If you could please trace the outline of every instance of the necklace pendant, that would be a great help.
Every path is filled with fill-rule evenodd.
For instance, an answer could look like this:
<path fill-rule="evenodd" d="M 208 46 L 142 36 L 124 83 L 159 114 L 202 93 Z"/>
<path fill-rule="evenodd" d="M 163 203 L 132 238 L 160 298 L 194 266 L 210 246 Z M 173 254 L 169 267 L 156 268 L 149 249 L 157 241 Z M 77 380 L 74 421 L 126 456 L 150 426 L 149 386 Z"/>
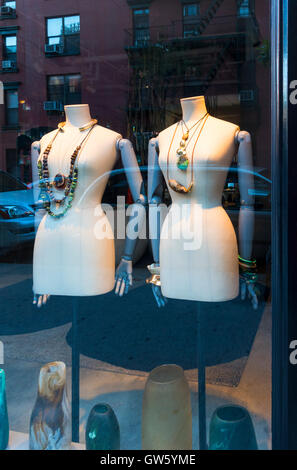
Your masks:
<path fill-rule="evenodd" d="M 55 188 L 61 190 L 65 188 L 66 184 L 66 178 L 62 173 L 61 175 L 60 173 L 55 176 L 53 184 Z"/>
<path fill-rule="evenodd" d="M 185 171 L 188 169 L 189 164 L 189 160 L 187 156 L 188 155 L 180 155 L 177 162 L 177 166 L 180 170 Z"/>
<path fill-rule="evenodd" d="M 63 203 L 63 200 L 55 200 L 56 211 L 57 210 L 59 210 Z"/>

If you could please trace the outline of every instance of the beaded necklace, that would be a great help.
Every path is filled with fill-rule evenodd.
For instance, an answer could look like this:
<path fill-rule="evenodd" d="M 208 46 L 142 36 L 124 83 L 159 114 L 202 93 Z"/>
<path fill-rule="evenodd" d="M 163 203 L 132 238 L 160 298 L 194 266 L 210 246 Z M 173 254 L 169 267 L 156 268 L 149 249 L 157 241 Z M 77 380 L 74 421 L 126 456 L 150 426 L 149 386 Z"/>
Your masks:
<path fill-rule="evenodd" d="M 78 168 L 74 166 L 76 162 L 83 145 L 90 135 L 97 122 L 95 119 L 93 121 L 89 131 L 80 144 L 76 148 L 70 158 L 70 170 L 68 176 L 66 176 L 61 173 L 57 173 L 52 182 L 50 180 L 48 160 L 53 144 L 60 132 L 64 132 L 63 126 L 59 126 L 58 130 L 51 141 L 46 148 L 41 159 L 38 162 L 38 169 L 40 182 L 39 185 L 41 189 L 41 196 L 43 203 L 45 209 L 51 217 L 58 219 L 64 216 L 72 206 L 72 204 L 78 179 Z M 56 198 L 52 188 L 53 187 L 57 190 L 64 190 L 63 198 L 58 199 Z M 58 211 L 61 207 L 64 209 L 57 213 L 52 211 L 51 204 L 55 204 L 55 207 Z M 84 131 L 86 128 L 82 128 Z"/>

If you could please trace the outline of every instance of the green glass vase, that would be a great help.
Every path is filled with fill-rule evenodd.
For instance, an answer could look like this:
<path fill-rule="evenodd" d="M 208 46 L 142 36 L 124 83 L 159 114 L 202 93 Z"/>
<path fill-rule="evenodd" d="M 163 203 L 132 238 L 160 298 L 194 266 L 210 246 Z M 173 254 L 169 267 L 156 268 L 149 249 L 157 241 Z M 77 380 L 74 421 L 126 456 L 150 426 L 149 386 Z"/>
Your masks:
<path fill-rule="evenodd" d="M 6 395 L 6 385 L 5 374 L 4 370 L 0 369 L 0 450 L 4 450 L 7 448 L 9 439 L 9 425 L 7 408 Z"/>
<path fill-rule="evenodd" d="M 86 429 L 86 450 L 120 450 L 120 430 L 117 418 L 111 407 L 107 404 L 101 403 L 103 404 L 98 404 L 93 407 L 88 418 Z"/>
<path fill-rule="evenodd" d="M 254 428 L 251 417 L 246 409 L 242 407 L 233 405 L 218 407 L 218 409 L 213 414 L 210 425 L 209 450 L 257 450 L 258 448 Z"/>

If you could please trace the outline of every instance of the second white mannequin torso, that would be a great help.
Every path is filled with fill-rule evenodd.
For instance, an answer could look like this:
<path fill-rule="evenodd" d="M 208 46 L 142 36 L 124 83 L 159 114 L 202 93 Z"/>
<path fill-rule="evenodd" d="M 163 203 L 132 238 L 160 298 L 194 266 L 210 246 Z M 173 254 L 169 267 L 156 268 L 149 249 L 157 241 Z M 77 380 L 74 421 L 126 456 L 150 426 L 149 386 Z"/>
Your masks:
<path fill-rule="evenodd" d="M 163 224 L 160 245 L 160 269 L 162 294 L 169 298 L 210 302 L 228 301 L 237 297 L 239 289 L 238 254 L 237 240 L 233 226 L 226 212 L 222 206 L 222 194 L 228 171 L 236 151 L 236 134 L 239 129 L 236 125 L 209 116 L 198 142 L 194 154 L 194 185 L 192 190 L 188 195 L 178 194 L 169 188 L 172 199 L 172 207 Z M 177 161 L 176 152 L 182 136 L 182 130 L 179 126 L 169 156 L 169 178 L 177 181 L 187 187 L 191 180 L 191 161 L 186 173 L 177 168 Z M 161 132 L 158 138 L 159 156 L 159 164 L 168 186 L 167 163 L 168 151 L 176 128 L 176 124 Z M 188 156 L 190 160 L 195 141 L 198 133 L 188 146 Z M 205 113 L 202 109 L 201 116 Z"/>

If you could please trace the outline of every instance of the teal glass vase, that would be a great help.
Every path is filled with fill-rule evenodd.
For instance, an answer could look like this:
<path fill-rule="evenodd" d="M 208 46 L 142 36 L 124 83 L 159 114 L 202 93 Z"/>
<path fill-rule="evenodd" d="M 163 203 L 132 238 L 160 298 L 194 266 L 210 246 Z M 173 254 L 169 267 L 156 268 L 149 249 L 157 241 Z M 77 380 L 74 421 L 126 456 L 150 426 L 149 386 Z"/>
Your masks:
<path fill-rule="evenodd" d="M 103 404 L 98 404 L 93 407 L 88 418 L 86 428 L 86 450 L 120 450 L 120 430 L 117 418 L 112 408 L 107 404 L 101 403 Z"/>
<path fill-rule="evenodd" d="M 9 425 L 7 408 L 6 395 L 6 385 L 5 374 L 4 370 L 0 369 L 0 450 L 4 450 L 7 448 L 9 439 Z"/>
<path fill-rule="evenodd" d="M 254 428 L 251 417 L 245 408 L 238 406 L 229 405 L 220 407 L 213 414 L 210 425 L 209 446 L 209 450 L 257 450 L 258 448 Z"/>

